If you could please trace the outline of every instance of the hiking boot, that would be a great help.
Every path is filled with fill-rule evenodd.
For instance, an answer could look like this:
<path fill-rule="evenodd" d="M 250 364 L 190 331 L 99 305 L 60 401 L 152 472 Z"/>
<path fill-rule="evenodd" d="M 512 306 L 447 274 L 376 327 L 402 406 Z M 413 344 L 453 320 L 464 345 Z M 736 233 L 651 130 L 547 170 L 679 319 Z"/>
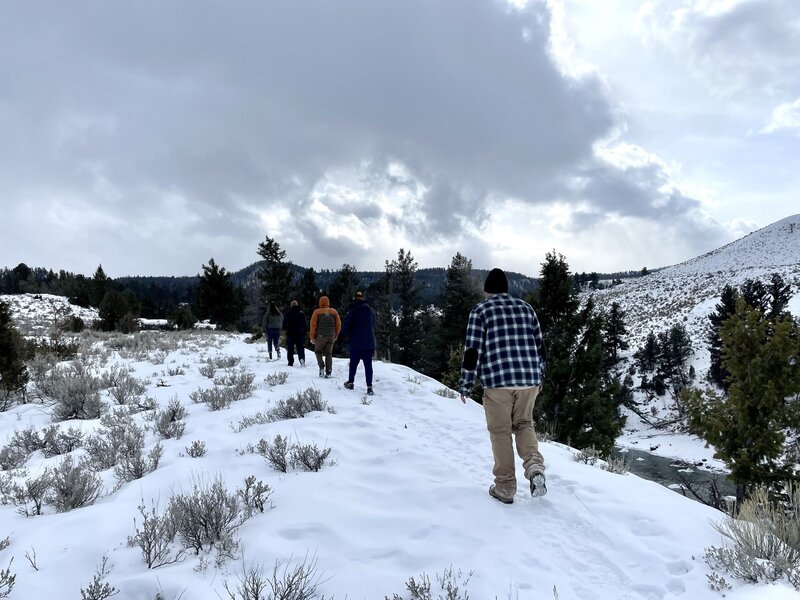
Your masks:
<path fill-rule="evenodd" d="M 370 386 L 368 386 L 367 389 L 367 395 L 369 396 L 373 396 L 374 394 L 373 388 Z"/>
<path fill-rule="evenodd" d="M 348 381 L 343 384 L 344 388 L 349 390 L 353 390 L 354 388 L 354 383 Z"/>
<path fill-rule="evenodd" d="M 301 367 L 305 367 L 305 360 L 300 358 L 299 363 Z"/>
<path fill-rule="evenodd" d="M 280 359 L 281 355 L 280 349 L 277 349 L 277 358 Z"/>
<path fill-rule="evenodd" d="M 331 376 L 331 372 L 326 372 L 324 376 L 324 378 L 330 378 Z"/>
<path fill-rule="evenodd" d="M 273 356 L 272 357 L 272 353 L 270 350 L 269 355 L 269 360 L 272 360 Z"/>
<path fill-rule="evenodd" d="M 502 495 L 497 491 L 496 487 L 493 483 L 489 488 L 488 492 L 490 496 L 504 504 L 513 504 L 513 497 L 509 497 Z"/>
<path fill-rule="evenodd" d="M 319 376 L 320 378 L 324 378 L 325 376 L 325 372 L 324 368 L 320 368 L 319 371 Z"/>
<path fill-rule="evenodd" d="M 530 482 L 530 489 L 532 497 L 539 497 L 544 496 L 547 492 L 545 477 L 544 473 L 537 472 L 531 477 Z"/>

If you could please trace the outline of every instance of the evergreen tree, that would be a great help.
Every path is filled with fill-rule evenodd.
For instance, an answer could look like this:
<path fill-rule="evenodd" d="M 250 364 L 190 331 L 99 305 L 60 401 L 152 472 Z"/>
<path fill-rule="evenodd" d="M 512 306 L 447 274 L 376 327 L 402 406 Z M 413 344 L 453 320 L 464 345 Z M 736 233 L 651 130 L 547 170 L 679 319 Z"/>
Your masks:
<path fill-rule="evenodd" d="M 696 389 L 684 395 L 693 428 L 716 448 L 715 456 L 724 461 L 731 471 L 730 477 L 737 485 L 737 500 L 744 499 L 748 485 L 773 483 L 798 476 L 797 465 L 786 459 L 786 432 L 793 429 L 796 433 L 800 417 L 800 406 L 795 400 L 800 392 L 800 341 L 796 325 L 790 318 L 780 317 L 773 319 L 741 298 L 737 301 L 736 310 L 722 325 L 723 365 L 730 374 L 728 396 L 722 396 L 712 392 L 705 395 Z"/>
<path fill-rule="evenodd" d="M 188 303 L 184 303 L 176 309 L 171 319 L 179 329 L 184 330 L 193 329 L 198 320 Z"/>
<path fill-rule="evenodd" d="M 741 296 L 747 304 L 761 312 L 762 314 L 767 312 L 769 305 L 769 294 L 766 286 L 759 280 L 747 279 L 741 287 Z"/>
<path fill-rule="evenodd" d="M 628 332 L 624 320 L 625 314 L 618 302 L 613 302 L 606 318 L 604 330 L 607 368 L 614 368 L 619 362 L 620 358 L 619 353 L 628 349 L 629 345 L 626 339 Z"/>
<path fill-rule="evenodd" d="M 451 347 L 448 360 L 447 367 L 442 377 L 442 383 L 452 390 L 460 390 L 460 378 L 465 349 L 464 342 L 459 345 Z M 469 398 L 480 404 L 483 404 L 483 388 L 477 376 Z"/>
<path fill-rule="evenodd" d="M 99 308 L 100 304 L 105 296 L 106 292 L 110 289 L 112 283 L 105 273 L 101 265 L 99 265 L 91 281 L 89 288 L 89 302 L 92 307 Z"/>
<path fill-rule="evenodd" d="M 118 330 L 129 333 L 126 329 L 130 329 L 128 321 L 126 317 L 130 315 L 130 308 L 128 302 L 124 296 L 114 289 L 108 289 L 100 303 L 98 314 L 100 318 L 100 327 L 105 331 L 113 331 Z"/>
<path fill-rule="evenodd" d="M 394 316 L 393 305 L 393 284 L 394 278 L 393 263 L 385 260 L 385 274 L 377 281 L 367 288 L 367 292 L 370 303 L 376 313 L 376 340 L 377 344 L 376 355 L 389 363 L 397 359 L 397 323 Z"/>
<path fill-rule="evenodd" d="M 776 319 L 786 311 L 788 304 L 792 297 L 791 286 L 784 281 L 780 274 L 774 273 L 770 276 L 770 281 L 767 287 L 767 291 L 769 299 L 770 309 L 768 315 L 769 318 Z"/>
<path fill-rule="evenodd" d="M 261 299 L 264 310 L 271 302 L 275 302 L 276 306 L 284 306 L 295 294 L 294 274 L 291 269 L 291 263 L 285 262 L 286 252 L 282 250 L 278 242 L 266 235 L 265 241 L 260 243 L 257 252 L 260 257 L 265 261 L 259 270 L 257 275 L 261 283 Z"/>
<path fill-rule="evenodd" d="M 352 302 L 355 294 L 361 285 L 361 281 L 357 274 L 356 267 L 345 263 L 337 272 L 330 284 L 328 290 L 328 294 L 331 306 L 339 311 L 342 316 L 346 315 L 348 308 Z"/>
<path fill-rule="evenodd" d="M 243 297 L 241 291 L 235 287 L 231 281 L 231 274 L 223 267 L 219 267 L 212 257 L 207 265 L 202 265 L 203 273 L 198 284 L 198 310 L 201 318 L 210 320 L 221 328 L 229 327 L 237 321 L 243 310 Z"/>
<path fill-rule="evenodd" d="M 316 278 L 316 272 L 312 267 L 305 270 L 300 281 L 298 293 L 298 301 L 301 308 L 305 313 L 309 317 L 318 306 L 319 297 L 321 296 L 321 291 Z"/>
<path fill-rule="evenodd" d="M 28 379 L 28 374 L 23 358 L 23 340 L 14 326 L 11 317 L 9 306 L 5 302 L 0 302 L 0 410 L 6 410 L 18 396 L 24 398 L 24 392 Z"/>
<path fill-rule="evenodd" d="M 715 307 L 715 311 L 709 315 L 710 326 L 708 331 L 707 340 L 708 349 L 710 354 L 710 364 L 708 375 L 709 380 L 724 390 L 728 388 L 727 378 L 729 374 L 722 364 L 722 341 L 720 333 L 723 324 L 736 310 L 736 305 L 739 294 L 735 287 L 727 285 L 723 289 L 720 300 Z"/>
<path fill-rule="evenodd" d="M 638 351 L 634 353 L 635 364 L 637 369 L 640 373 L 652 373 L 655 369 L 660 357 L 660 350 L 658 340 L 654 332 L 650 331 L 643 346 Z"/>
<path fill-rule="evenodd" d="M 434 306 L 430 305 L 419 310 L 417 316 L 420 333 L 417 364 L 417 370 L 426 375 L 433 378 L 440 378 L 442 371 L 439 366 L 442 345 L 441 334 L 442 321 L 438 311 Z"/>
<path fill-rule="evenodd" d="M 622 397 L 614 393 L 613 380 L 605 369 L 603 329 L 604 321 L 591 300 L 581 309 L 565 257 L 550 251 L 542 265 L 539 289 L 530 299 L 535 308 L 542 327 L 548 357 L 543 389 L 537 401 L 536 412 L 539 421 L 550 421 L 559 441 L 585 447 L 593 445 L 605 453 L 609 453 L 625 422 L 619 410 Z"/>
<path fill-rule="evenodd" d="M 418 265 L 410 253 L 401 248 L 398 253 L 398 257 L 393 263 L 393 286 L 398 298 L 400 315 L 398 326 L 398 362 L 412 368 L 416 368 L 419 357 L 419 341 L 421 337 L 421 332 L 417 312 L 420 307 L 419 292 L 415 277 Z"/>
<path fill-rule="evenodd" d="M 441 302 L 442 309 L 440 322 L 438 346 L 439 350 L 435 359 L 439 376 L 446 370 L 451 354 L 451 348 L 465 345 L 467 323 L 471 309 L 482 300 L 480 285 L 472 270 L 472 262 L 458 252 L 452 259 L 447 269 L 445 282 Z"/>

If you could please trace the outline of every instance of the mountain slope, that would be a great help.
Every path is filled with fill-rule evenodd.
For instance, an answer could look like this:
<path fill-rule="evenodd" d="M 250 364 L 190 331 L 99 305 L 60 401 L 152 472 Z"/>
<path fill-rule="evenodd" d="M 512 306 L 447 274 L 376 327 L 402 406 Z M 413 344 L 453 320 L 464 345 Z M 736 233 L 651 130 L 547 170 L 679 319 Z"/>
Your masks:
<path fill-rule="evenodd" d="M 635 347 L 639 347 L 649 331 L 657 331 L 677 323 L 683 323 L 692 338 L 697 360 L 701 368 L 707 361 L 705 343 L 708 315 L 713 311 L 725 285 L 739 286 L 747 279 L 759 279 L 766 281 L 772 273 L 779 273 L 786 281 L 792 283 L 793 294 L 800 295 L 800 215 L 794 215 L 772 224 L 707 254 L 636 279 L 625 280 L 621 285 L 592 293 L 600 306 L 608 307 L 613 302 L 618 302 L 626 313 L 627 324 Z M 795 315 L 800 316 L 800 305 L 795 297 L 790 307 Z"/>

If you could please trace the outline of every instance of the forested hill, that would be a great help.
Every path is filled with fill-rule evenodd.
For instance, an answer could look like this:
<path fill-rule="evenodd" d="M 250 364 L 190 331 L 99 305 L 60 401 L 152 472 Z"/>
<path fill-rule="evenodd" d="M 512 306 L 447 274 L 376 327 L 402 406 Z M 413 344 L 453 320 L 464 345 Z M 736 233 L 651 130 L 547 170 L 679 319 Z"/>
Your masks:
<path fill-rule="evenodd" d="M 421 291 L 421 300 L 423 304 L 437 303 L 445 282 L 446 268 L 423 268 L 416 271 L 416 281 Z M 537 279 L 515 272 L 506 272 L 509 282 L 510 292 L 521 297 L 535 289 Z M 232 281 L 236 286 L 246 287 L 257 283 L 257 272 L 264 262 L 260 261 L 232 274 Z M 361 287 L 365 289 L 377 282 L 383 277 L 385 271 L 356 271 L 356 277 L 361 283 Z M 333 270 L 315 271 L 318 285 L 323 290 L 327 289 L 338 273 Z M 473 272 L 477 280 L 482 283 L 489 271 L 474 268 Z M 300 278 L 306 268 L 292 265 Z"/>

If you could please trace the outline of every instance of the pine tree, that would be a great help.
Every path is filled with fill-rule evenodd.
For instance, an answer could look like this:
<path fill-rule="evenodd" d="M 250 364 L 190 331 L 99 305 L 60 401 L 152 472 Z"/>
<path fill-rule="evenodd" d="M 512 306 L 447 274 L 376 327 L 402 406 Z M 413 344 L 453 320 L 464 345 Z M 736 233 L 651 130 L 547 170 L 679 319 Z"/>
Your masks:
<path fill-rule="evenodd" d="M 125 322 L 125 317 L 131 312 L 127 301 L 125 297 L 117 291 L 113 289 L 108 289 L 100 303 L 98 313 L 100 320 L 100 326 L 105 331 L 113 331 L 118 330 L 122 331 L 127 328 Z M 123 331 L 128 334 L 131 331 Z"/>
<path fill-rule="evenodd" d="M 593 445 L 606 454 L 610 451 L 625 422 L 619 409 L 622 398 L 613 388 L 613 380 L 604 367 L 605 355 L 603 332 L 604 319 L 590 299 L 582 310 L 565 257 L 550 251 L 542 265 L 539 287 L 530 299 L 540 320 L 548 357 L 543 389 L 537 401 L 536 412 L 539 421 L 549 421 L 559 441 L 585 447 Z"/>
<path fill-rule="evenodd" d="M 231 327 L 239 318 L 243 309 L 243 297 L 240 289 L 235 288 L 231 280 L 231 274 L 223 267 L 219 267 L 212 257 L 207 265 L 202 265 L 203 273 L 198 284 L 198 310 L 201 318 L 208 318 L 220 328 Z"/>
<path fill-rule="evenodd" d="M 11 317 L 9 306 L 5 302 L 0 302 L 0 410 L 6 410 L 18 396 L 24 398 L 24 392 L 28 377 L 27 369 L 23 360 L 23 340 L 14 326 Z"/>
<path fill-rule="evenodd" d="M 756 309 L 762 313 L 766 313 L 769 307 L 769 294 L 765 285 L 759 280 L 747 279 L 741 287 L 741 296 L 747 304 Z"/>
<path fill-rule="evenodd" d="M 707 378 L 725 391 L 728 387 L 727 378 L 729 374 L 724 368 L 722 362 L 722 341 L 720 333 L 722 325 L 731 315 L 735 313 L 737 300 L 739 296 L 738 290 L 734 286 L 726 285 L 723 289 L 720 300 L 715 307 L 715 311 L 709 315 L 710 326 L 708 331 L 707 342 L 710 355 L 710 365 Z"/>
<path fill-rule="evenodd" d="M 291 263 L 285 262 L 286 252 L 282 250 L 278 242 L 266 235 L 265 241 L 259 244 L 257 253 L 265 262 L 256 274 L 261 282 L 261 299 L 264 310 L 271 302 L 275 302 L 276 306 L 284 306 L 288 300 L 294 297 L 295 289 L 294 274 L 291 269 Z"/>
<path fill-rule="evenodd" d="M 100 304 L 105 296 L 106 292 L 110 289 L 112 283 L 105 273 L 101 264 L 99 265 L 91 281 L 89 288 L 89 302 L 92 307 L 99 308 Z"/>
<path fill-rule="evenodd" d="M 393 285 L 398 298 L 400 314 L 398 326 L 398 363 L 415 368 L 419 358 L 419 342 L 421 334 L 417 311 L 420 307 L 419 294 L 419 289 L 416 283 L 417 264 L 410 253 L 401 248 L 398 253 L 398 257 L 393 263 Z"/>
<path fill-rule="evenodd" d="M 775 319 L 782 315 L 787 308 L 788 304 L 792 297 L 791 286 L 785 282 L 779 273 L 773 273 L 770 278 L 770 282 L 767 286 L 767 291 L 769 299 L 770 309 L 768 314 L 768 318 Z"/>
<path fill-rule="evenodd" d="M 613 302 L 607 316 L 604 329 L 606 358 L 608 368 L 613 368 L 619 363 L 620 359 L 619 353 L 628 349 L 629 345 L 626 339 L 628 332 L 624 321 L 625 313 L 617 302 Z"/>
<path fill-rule="evenodd" d="M 783 317 L 773 320 L 743 299 L 738 300 L 735 313 L 724 322 L 721 332 L 723 344 L 723 366 L 730 372 L 728 396 L 711 392 L 705 395 L 697 390 L 684 394 L 692 428 L 716 448 L 715 456 L 724 461 L 731 471 L 730 477 L 737 485 L 737 499 L 744 499 L 747 485 L 775 483 L 789 477 L 797 477 L 797 465 L 786 461 L 786 430 L 796 431 L 800 420 L 800 406 L 794 400 L 800 392 L 800 341 L 796 324 L 789 318 Z"/>
<path fill-rule="evenodd" d="M 331 306 L 339 311 L 342 316 L 346 314 L 355 294 L 361 285 L 361 281 L 357 274 L 356 267 L 345 263 L 337 272 L 330 284 L 328 288 L 328 294 Z"/>
<path fill-rule="evenodd" d="M 439 341 L 439 349 L 436 360 L 439 374 L 445 372 L 451 355 L 452 347 L 463 346 L 465 342 L 467 325 L 470 312 L 475 305 L 481 301 L 482 297 L 479 283 L 472 270 L 472 262 L 458 252 L 452 259 L 447 269 L 445 282 L 441 300 L 442 312 L 440 320 Z"/>
<path fill-rule="evenodd" d="M 297 293 L 300 306 L 307 316 L 310 316 L 317 307 L 321 292 L 316 277 L 316 271 L 312 268 L 308 268 L 304 272 L 299 285 L 299 289 Z"/>
<path fill-rule="evenodd" d="M 380 279 L 368 288 L 368 295 L 371 305 L 376 313 L 376 339 L 377 345 L 376 354 L 384 360 L 390 362 L 397 359 L 397 324 L 394 317 L 393 304 L 393 263 L 385 260 L 385 273 Z"/>

